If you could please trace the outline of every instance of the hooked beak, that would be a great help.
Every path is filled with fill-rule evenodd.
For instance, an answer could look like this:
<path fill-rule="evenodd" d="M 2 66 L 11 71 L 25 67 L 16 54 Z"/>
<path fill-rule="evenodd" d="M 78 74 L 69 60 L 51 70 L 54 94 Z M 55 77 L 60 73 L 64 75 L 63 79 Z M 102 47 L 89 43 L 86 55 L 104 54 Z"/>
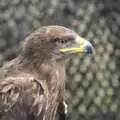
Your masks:
<path fill-rule="evenodd" d="M 92 54 L 94 50 L 92 44 L 90 42 L 79 36 L 77 36 L 75 40 L 75 43 L 72 43 L 76 45 L 72 45 L 75 47 L 65 48 L 60 49 L 60 52 L 65 53 L 83 53 Z"/>

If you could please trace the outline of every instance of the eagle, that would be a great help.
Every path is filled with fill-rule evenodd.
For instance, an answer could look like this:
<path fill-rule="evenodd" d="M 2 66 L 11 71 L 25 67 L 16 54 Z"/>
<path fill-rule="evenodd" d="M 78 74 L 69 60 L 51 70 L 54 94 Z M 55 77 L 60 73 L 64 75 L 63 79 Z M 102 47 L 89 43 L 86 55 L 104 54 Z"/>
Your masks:
<path fill-rule="evenodd" d="M 79 55 L 83 53 L 86 54 L 90 54 L 93 52 L 93 48 L 92 44 L 88 41 L 79 36 L 76 32 L 65 27 L 56 25 L 52 25 L 48 26 L 44 26 L 39 28 L 39 29 L 32 33 L 22 41 L 21 50 L 20 54 L 14 59 L 6 63 L 1 67 L 0 72 L 0 120 L 65 120 L 66 113 L 65 92 L 65 61 L 68 57 Z"/>

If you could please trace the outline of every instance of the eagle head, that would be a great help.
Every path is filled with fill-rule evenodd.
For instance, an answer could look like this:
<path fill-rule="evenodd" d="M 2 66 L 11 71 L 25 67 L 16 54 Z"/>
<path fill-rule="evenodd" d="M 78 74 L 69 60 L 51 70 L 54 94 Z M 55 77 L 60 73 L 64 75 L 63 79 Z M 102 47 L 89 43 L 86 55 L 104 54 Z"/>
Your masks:
<path fill-rule="evenodd" d="M 63 60 L 63 58 L 67 58 L 72 55 L 75 55 L 83 53 L 88 54 L 94 53 L 93 52 L 93 48 L 92 44 L 88 41 L 81 37 L 75 32 L 74 31 L 62 26 L 59 26 L 55 25 L 53 26 L 44 26 L 37 30 L 25 39 L 23 46 L 23 51 L 24 55 L 28 57 L 29 59 L 32 58 L 36 59 L 35 58 L 43 60 L 47 60 L 51 59 L 56 60 Z"/>

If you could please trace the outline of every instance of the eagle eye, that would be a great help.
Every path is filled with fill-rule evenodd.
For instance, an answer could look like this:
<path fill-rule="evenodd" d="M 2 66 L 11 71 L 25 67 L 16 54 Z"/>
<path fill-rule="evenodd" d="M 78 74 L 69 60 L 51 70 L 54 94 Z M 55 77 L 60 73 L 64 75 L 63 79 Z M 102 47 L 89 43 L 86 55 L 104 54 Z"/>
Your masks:
<path fill-rule="evenodd" d="M 68 39 L 64 39 L 60 37 L 56 37 L 52 40 L 55 42 L 59 42 L 58 43 L 64 44 L 68 42 Z"/>
<path fill-rule="evenodd" d="M 66 39 L 62 39 L 61 38 L 60 43 L 64 44 L 68 42 L 68 40 Z"/>

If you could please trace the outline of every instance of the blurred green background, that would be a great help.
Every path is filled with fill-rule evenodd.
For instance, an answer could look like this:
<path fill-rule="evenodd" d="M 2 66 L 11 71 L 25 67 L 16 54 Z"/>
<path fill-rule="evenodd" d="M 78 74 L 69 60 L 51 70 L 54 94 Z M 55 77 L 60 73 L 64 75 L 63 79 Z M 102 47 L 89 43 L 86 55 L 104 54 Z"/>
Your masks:
<path fill-rule="evenodd" d="M 120 120 L 120 66 L 120 0 L 0 0 L 0 66 L 4 63 L 14 58 L 19 52 L 18 48 L 20 41 L 36 29 L 44 25 L 62 25 L 73 29 L 77 32 L 82 36 L 91 41 L 95 48 L 96 54 L 93 56 L 81 56 L 71 59 L 67 62 L 67 66 L 66 70 L 67 74 L 67 93 L 66 95 L 69 106 L 70 118 L 73 120 Z"/>

